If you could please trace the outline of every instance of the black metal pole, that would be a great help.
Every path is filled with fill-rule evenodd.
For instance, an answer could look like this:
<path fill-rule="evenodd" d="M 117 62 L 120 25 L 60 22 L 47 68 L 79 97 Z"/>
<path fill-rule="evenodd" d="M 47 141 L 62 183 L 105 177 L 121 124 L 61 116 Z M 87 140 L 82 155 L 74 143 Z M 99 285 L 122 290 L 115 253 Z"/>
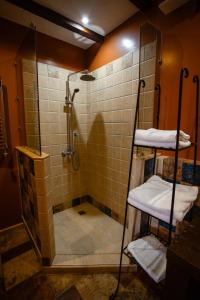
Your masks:
<path fill-rule="evenodd" d="M 156 122 L 157 120 L 156 124 L 156 127 L 158 130 L 159 126 L 160 112 L 160 104 L 161 90 L 160 84 L 158 84 L 160 83 L 156 84 L 155 89 L 157 91 L 158 95 L 157 100 L 158 98 L 157 105 L 157 111 Z"/>
<path fill-rule="evenodd" d="M 160 84 L 156 84 L 155 89 L 156 92 L 157 90 L 157 107 L 156 122 L 156 127 L 158 130 L 159 126 L 159 122 L 160 108 L 160 97 L 161 91 Z M 154 152 L 154 161 L 153 170 L 153 174 L 155 174 L 156 160 L 157 150 L 155 147 Z"/>
<path fill-rule="evenodd" d="M 114 293 L 110 297 L 110 299 L 115 299 L 116 296 L 118 292 L 121 276 L 122 262 L 123 252 L 125 235 L 127 218 L 128 206 L 128 201 L 127 201 L 129 193 L 131 180 L 132 167 L 133 159 L 134 148 L 135 136 L 137 124 L 138 113 L 139 107 L 140 93 L 141 87 L 145 88 L 145 81 L 143 80 L 139 80 L 138 90 L 136 108 L 135 115 L 135 119 L 134 124 L 132 142 L 131 151 L 130 162 L 129 171 L 128 182 L 126 198 L 126 205 L 125 210 L 124 223 L 122 241 L 121 246 L 120 261 L 118 277 L 118 281 L 116 289 Z"/>
<path fill-rule="evenodd" d="M 182 101 L 183 83 L 183 78 L 187 78 L 189 75 L 188 69 L 186 68 L 182 68 L 180 74 L 179 89 L 178 108 L 177 128 L 176 144 L 175 157 L 174 169 L 173 182 L 172 196 L 171 207 L 170 216 L 169 227 L 169 231 L 168 246 L 171 242 L 172 234 L 173 214 L 175 197 L 176 184 L 177 176 L 178 163 L 179 145 L 180 127 L 181 123 L 181 119 Z"/>
<path fill-rule="evenodd" d="M 198 75 L 194 75 L 193 78 L 193 83 L 197 84 L 196 85 L 196 108 L 195 125 L 195 130 L 194 153 L 193 171 L 193 181 L 192 179 L 193 184 L 196 184 L 196 167 L 197 159 L 198 141 L 198 127 L 199 109 L 199 79 Z"/>

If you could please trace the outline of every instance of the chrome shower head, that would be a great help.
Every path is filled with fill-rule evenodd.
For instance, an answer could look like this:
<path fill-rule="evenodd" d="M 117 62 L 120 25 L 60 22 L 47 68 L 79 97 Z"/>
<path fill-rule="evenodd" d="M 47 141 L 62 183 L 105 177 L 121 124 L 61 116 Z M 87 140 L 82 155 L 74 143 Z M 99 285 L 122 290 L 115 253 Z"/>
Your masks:
<path fill-rule="evenodd" d="M 88 73 L 90 72 L 88 70 L 84 70 L 81 72 L 82 74 L 80 77 L 81 80 L 86 81 L 94 81 L 95 79 L 95 77 Z"/>
<path fill-rule="evenodd" d="M 95 77 L 90 74 L 85 74 L 81 75 L 80 79 L 84 81 L 94 81 L 95 79 Z"/>

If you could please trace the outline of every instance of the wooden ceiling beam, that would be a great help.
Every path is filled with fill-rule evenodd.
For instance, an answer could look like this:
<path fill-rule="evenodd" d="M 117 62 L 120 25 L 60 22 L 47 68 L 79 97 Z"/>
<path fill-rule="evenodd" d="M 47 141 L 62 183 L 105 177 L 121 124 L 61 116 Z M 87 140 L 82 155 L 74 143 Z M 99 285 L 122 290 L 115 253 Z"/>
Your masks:
<path fill-rule="evenodd" d="M 153 0 L 128 0 L 131 2 L 142 11 L 144 12 L 151 8 L 153 6 L 155 1 Z"/>
<path fill-rule="evenodd" d="M 6 1 L 19 7 L 31 13 L 51 22 L 57 25 L 69 30 L 96 42 L 101 43 L 104 41 L 104 36 L 101 35 L 97 33 L 66 17 L 50 9 L 31 0 L 23 0 L 25 1 L 17 0 L 6 0 Z"/>

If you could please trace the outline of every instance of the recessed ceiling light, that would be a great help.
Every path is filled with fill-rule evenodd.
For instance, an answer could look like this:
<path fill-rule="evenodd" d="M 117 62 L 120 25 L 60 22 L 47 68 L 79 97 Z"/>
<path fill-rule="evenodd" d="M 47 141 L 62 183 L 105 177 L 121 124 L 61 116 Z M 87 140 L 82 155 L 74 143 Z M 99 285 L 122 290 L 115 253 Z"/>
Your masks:
<path fill-rule="evenodd" d="M 89 23 L 89 18 L 87 16 L 83 16 L 82 19 L 82 23 L 86 25 Z"/>
<path fill-rule="evenodd" d="M 127 48 L 128 49 L 130 49 L 134 47 L 134 43 L 133 40 L 126 38 L 125 37 L 122 41 L 123 46 Z"/>

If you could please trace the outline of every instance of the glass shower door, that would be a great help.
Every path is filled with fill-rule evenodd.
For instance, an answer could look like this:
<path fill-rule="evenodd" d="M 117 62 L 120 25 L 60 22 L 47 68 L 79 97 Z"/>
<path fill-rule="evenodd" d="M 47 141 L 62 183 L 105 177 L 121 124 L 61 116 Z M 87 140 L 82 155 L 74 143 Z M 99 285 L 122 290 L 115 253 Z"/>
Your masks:
<path fill-rule="evenodd" d="M 37 63 L 37 55 L 36 51 L 37 39 L 37 33 L 35 27 L 32 26 L 27 32 L 26 36 L 21 44 L 16 57 L 16 73 L 17 77 L 18 99 L 18 104 L 19 109 L 18 113 L 20 117 L 20 125 L 19 123 L 20 131 L 20 144 L 29 148 L 37 154 L 41 155 L 40 125 L 39 108 L 38 76 Z"/>

